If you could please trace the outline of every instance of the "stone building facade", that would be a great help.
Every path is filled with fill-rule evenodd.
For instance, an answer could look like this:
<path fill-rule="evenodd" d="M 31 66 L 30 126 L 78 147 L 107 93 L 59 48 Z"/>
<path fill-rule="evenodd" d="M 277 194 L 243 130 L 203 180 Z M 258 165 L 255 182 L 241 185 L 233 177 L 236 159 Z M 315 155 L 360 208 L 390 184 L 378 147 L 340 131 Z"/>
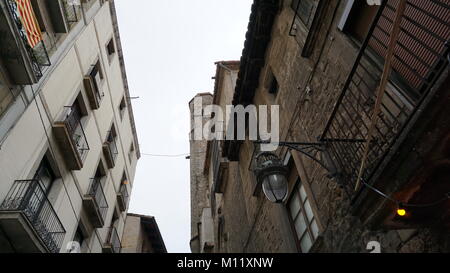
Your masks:
<path fill-rule="evenodd" d="M 126 217 L 124 230 L 122 236 L 121 242 L 122 246 L 121 253 L 167 253 L 164 241 L 161 235 L 156 219 L 152 216 L 143 215 L 128 213 Z"/>
<path fill-rule="evenodd" d="M 275 152 L 288 168 L 288 196 L 282 205 L 267 201 L 253 172 L 258 145 L 251 141 L 218 141 L 221 153 L 214 157 L 213 141 L 202 141 L 202 150 L 194 148 L 195 142 L 191 142 L 191 156 L 206 150 L 207 154 L 200 160 L 215 158 L 203 168 L 201 164 L 191 164 L 191 172 L 203 173 L 202 197 L 192 195 L 192 203 L 198 211 L 201 207 L 210 209 L 215 243 L 207 245 L 209 252 L 371 252 L 371 241 L 379 244 L 381 252 L 448 252 L 450 248 L 450 174 L 449 155 L 450 125 L 448 103 L 450 96 L 448 69 L 448 54 L 449 26 L 443 23 L 450 13 L 445 0 L 428 5 L 420 1 L 408 0 L 401 19 L 400 32 L 395 42 L 389 77 L 382 97 L 379 91 L 390 40 L 400 1 L 393 0 L 383 1 L 380 6 L 368 5 L 366 1 L 254 0 L 235 87 L 221 90 L 229 94 L 223 103 L 235 105 L 280 105 L 280 138 L 282 142 L 297 143 L 302 152 L 282 146 Z M 359 179 L 360 168 L 370 131 L 371 136 L 368 155 Z M 375 127 L 371 130 L 377 97 L 381 105 Z M 192 219 L 194 233 L 198 235 L 198 225 L 203 225 L 197 213 Z M 190 246 L 193 252 L 203 252 L 204 245 Z M 219 105 L 222 98 L 215 91 L 212 101 Z M 214 165 L 218 166 L 216 173 L 207 171 Z M 406 215 L 397 214 L 397 209 L 405 209 Z M 199 181 L 191 176 L 191 186 Z M 216 89 L 220 84 L 220 77 L 216 77 Z"/>
<path fill-rule="evenodd" d="M 57 253 L 78 252 L 89 253 L 120 253 L 120 240 L 124 227 L 137 164 L 140 154 L 123 56 L 114 1 L 96 0 L 76 1 L 59 0 L 51 1 L 23 1 L 1 0 L 0 5 L 0 205 L 0 252 L 44 252 Z M 24 24 L 25 18 L 34 21 L 35 27 Z M 38 43 L 29 38 L 31 32 L 37 37 Z M 26 13 L 21 5 L 28 7 Z"/>

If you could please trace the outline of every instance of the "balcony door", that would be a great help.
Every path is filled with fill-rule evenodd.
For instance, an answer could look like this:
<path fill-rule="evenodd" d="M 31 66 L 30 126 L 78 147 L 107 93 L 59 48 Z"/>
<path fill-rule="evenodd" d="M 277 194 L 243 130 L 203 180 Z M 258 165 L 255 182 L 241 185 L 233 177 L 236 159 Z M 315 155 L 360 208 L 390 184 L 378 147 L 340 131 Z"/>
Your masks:
<path fill-rule="evenodd" d="M 45 158 L 44 158 L 39 167 L 35 175 L 35 179 L 37 179 L 45 193 L 47 194 L 50 192 L 52 184 L 55 179 L 55 177 L 54 172 L 53 172 L 47 159 Z"/>
<path fill-rule="evenodd" d="M 75 145 L 81 158 L 83 159 L 88 149 L 87 143 L 81 123 L 83 115 L 79 98 L 74 103 L 70 109 L 69 113 L 67 115 L 67 125 Z"/>
<path fill-rule="evenodd" d="M 107 139 L 107 143 L 111 153 L 111 155 L 113 158 L 114 161 L 118 153 L 118 151 L 116 143 L 116 134 L 115 130 L 114 125 L 113 125 L 110 132 L 108 134 Z"/>
<path fill-rule="evenodd" d="M 81 118 L 82 116 L 80 106 L 78 102 L 78 100 L 76 100 L 74 104 L 72 106 L 67 116 L 67 121 L 72 132 L 75 132 L 78 127 L 80 124 Z"/>
<path fill-rule="evenodd" d="M 94 196 L 97 196 L 98 191 L 100 190 L 99 188 L 101 185 L 101 180 L 103 176 L 99 168 L 98 168 L 95 174 L 93 181 L 91 192 Z"/>
<path fill-rule="evenodd" d="M 44 205 L 49 203 L 45 202 L 50 191 L 55 178 L 54 172 L 53 172 L 47 159 L 44 157 L 35 174 L 33 180 L 35 180 L 35 183 L 31 183 L 29 192 L 28 190 L 26 211 L 29 215 L 33 221 L 38 221 L 42 220 L 40 216 L 41 212 L 44 208 Z"/>

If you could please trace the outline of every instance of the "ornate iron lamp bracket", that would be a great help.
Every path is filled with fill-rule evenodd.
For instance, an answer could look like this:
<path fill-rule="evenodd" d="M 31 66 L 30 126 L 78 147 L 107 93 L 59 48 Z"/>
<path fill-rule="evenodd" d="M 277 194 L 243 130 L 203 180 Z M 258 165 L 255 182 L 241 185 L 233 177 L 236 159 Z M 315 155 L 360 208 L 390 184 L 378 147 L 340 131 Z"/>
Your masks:
<path fill-rule="evenodd" d="M 337 177 L 339 173 L 337 168 L 330 156 L 327 150 L 326 146 L 326 142 L 279 142 L 270 144 L 277 144 L 282 147 L 286 147 L 292 150 L 294 150 L 306 156 L 312 160 L 317 163 L 328 172 L 328 177 L 333 178 Z M 256 144 L 268 144 L 271 142 L 263 141 L 255 141 Z"/>

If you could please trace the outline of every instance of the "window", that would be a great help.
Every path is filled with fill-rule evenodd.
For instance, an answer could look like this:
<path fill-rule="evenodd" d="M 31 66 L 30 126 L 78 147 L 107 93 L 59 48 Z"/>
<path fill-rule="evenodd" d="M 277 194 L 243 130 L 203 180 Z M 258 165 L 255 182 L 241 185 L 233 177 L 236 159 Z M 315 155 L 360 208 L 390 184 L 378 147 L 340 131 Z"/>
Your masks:
<path fill-rule="evenodd" d="M 74 242 L 78 242 L 79 246 L 81 247 L 83 244 L 86 238 L 85 237 L 82 231 L 80 226 L 78 226 L 73 239 Z"/>
<path fill-rule="evenodd" d="M 82 154 L 88 151 L 88 145 L 86 137 L 84 134 L 84 129 L 81 127 L 84 127 L 84 123 L 86 120 L 87 115 L 87 111 L 86 106 L 83 100 L 82 94 L 80 93 L 77 98 L 74 102 L 71 107 L 69 107 L 66 113 L 66 121 L 69 126 L 70 132 L 72 134 L 73 140 L 78 148 L 80 148 L 79 152 Z"/>
<path fill-rule="evenodd" d="M 112 57 L 116 51 L 115 49 L 114 40 L 115 39 L 111 38 L 106 47 L 107 53 L 110 60 L 111 60 Z"/>
<path fill-rule="evenodd" d="M 56 177 L 53 171 L 47 158 L 45 157 L 44 157 L 39 166 L 34 177 L 34 179 L 38 180 L 43 190 L 48 194 L 50 190 L 54 180 L 56 179 Z"/>
<path fill-rule="evenodd" d="M 291 196 L 289 201 L 288 206 L 294 229 L 298 239 L 299 247 L 302 253 L 308 253 L 318 236 L 319 232 L 318 226 L 308 198 L 304 187 L 298 178 L 296 187 L 293 192 Z"/>
<path fill-rule="evenodd" d="M 291 7 L 297 14 L 297 16 L 304 25 L 309 29 L 309 28 L 312 24 L 313 18 L 314 20 L 314 15 L 318 5 L 318 0 L 293 0 L 291 3 Z"/>
<path fill-rule="evenodd" d="M 132 142 L 130 149 L 130 150 L 128 154 L 130 165 L 132 162 L 132 161 L 134 154 L 135 148 L 134 150 L 134 145 Z"/>
<path fill-rule="evenodd" d="M 116 140 L 117 136 L 116 130 L 114 124 L 111 126 L 111 130 L 108 133 L 107 137 L 106 144 L 108 148 L 109 152 L 111 159 L 110 157 L 111 162 L 109 163 L 108 164 L 110 168 L 113 168 L 114 166 L 115 161 L 118 155 L 118 151 L 117 144 Z"/>
<path fill-rule="evenodd" d="M 129 183 L 126 175 L 126 173 L 124 170 L 123 175 L 121 181 L 121 185 L 127 185 Z"/>
<path fill-rule="evenodd" d="M 370 27 L 376 16 L 379 6 L 373 5 L 368 5 L 366 1 L 353 1 L 355 2 L 350 4 L 351 0 L 347 9 L 349 9 L 348 16 L 344 16 L 340 26 L 343 31 L 348 34 L 359 42 L 363 42 L 370 28 Z"/>
<path fill-rule="evenodd" d="M 101 68 L 100 62 L 99 59 L 93 66 L 90 75 L 94 81 L 94 84 L 97 92 L 100 92 L 100 87 L 104 77 L 103 76 L 103 72 Z"/>
<path fill-rule="evenodd" d="M 101 69 L 100 62 L 99 60 L 93 65 L 92 65 L 90 70 L 83 80 L 85 89 L 90 103 L 91 108 L 95 110 L 96 109 L 100 108 L 100 104 L 104 94 L 101 88 L 103 80 L 103 72 Z"/>
<path fill-rule="evenodd" d="M 77 98 L 72 105 L 68 110 L 66 118 L 67 122 L 69 126 L 72 131 L 71 133 L 75 134 L 79 131 L 80 125 L 81 127 L 82 117 L 86 115 L 83 113 L 80 100 Z"/>
<path fill-rule="evenodd" d="M 273 95 L 277 95 L 279 89 L 279 85 L 277 80 L 275 76 L 273 75 L 272 74 L 272 78 L 269 90 L 269 93 Z"/>
<path fill-rule="evenodd" d="M 124 96 L 121 101 L 119 107 L 120 117 L 122 121 L 126 108 L 126 105 L 125 96 Z"/>
<path fill-rule="evenodd" d="M 114 209 L 113 214 L 113 216 L 111 220 L 111 224 L 110 227 L 118 228 L 119 222 L 119 216 L 116 210 L 117 209 Z"/>
<path fill-rule="evenodd" d="M 292 19 L 291 28 L 288 35 L 295 37 L 296 40 L 302 48 L 300 57 L 309 58 L 316 47 L 316 41 L 321 40 L 319 33 L 321 30 L 323 22 L 330 23 L 326 20 L 323 20 L 328 16 L 333 16 L 326 10 L 330 10 L 326 7 L 330 6 L 337 8 L 338 1 L 316 0 L 291 0 L 291 7 L 295 14 Z"/>
<path fill-rule="evenodd" d="M 99 197 L 103 197 L 104 199 L 104 196 L 100 196 L 98 193 L 101 191 L 103 191 L 103 187 L 102 182 L 106 176 L 106 172 L 101 161 L 100 162 L 92 179 L 91 186 L 89 193 L 91 195 L 95 195 L 95 198 Z"/>

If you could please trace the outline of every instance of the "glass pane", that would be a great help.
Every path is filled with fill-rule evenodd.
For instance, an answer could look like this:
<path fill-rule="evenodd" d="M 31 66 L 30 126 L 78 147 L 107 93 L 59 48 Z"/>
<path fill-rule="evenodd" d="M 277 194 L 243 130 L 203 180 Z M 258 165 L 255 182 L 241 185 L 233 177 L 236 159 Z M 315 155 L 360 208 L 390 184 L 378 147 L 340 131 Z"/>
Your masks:
<path fill-rule="evenodd" d="M 300 203 L 298 194 L 294 192 L 294 196 L 290 201 L 289 205 L 289 209 L 291 214 L 292 219 L 295 220 L 295 216 L 297 215 L 300 210 Z"/>
<path fill-rule="evenodd" d="M 311 228 L 313 235 L 315 239 L 318 237 L 319 233 L 319 231 L 317 223 L 315 219 L 314 219 L 311 225 Z"/>
<path fill-rule="evenodd" d="M 304 218 L 304 214 L 302 213 L 301 212 L 295 221 L 295 230 L 296 228 L 298 238 L 302 238 L 301 237 L 305 232 L 307 228 L 307 226 L 306 222 Z"/>
<path fill-rule="evenodd" d="M 306 216 L 307 214 L 308 223 L 313 219 L 314 215 L 312 210 L 310 204 L 309 200 L 307 200 L 304 206 L 305 206 Z"/>
<path fill-rule="evenodd" d="M 304 202 L 306 200 L 307 196 L 304 188 L 303 185 L 299 188 L 301 189 L 299 190 L 302 202 Z"/>
<path fill-rule="evenodd" d="M 309 234 L 305 234 L 305 235 L 300 241 L 301 249 L 303 253 L 308 253 L 312 245 L 312 242 L 310 238 Z"/>
<path fill-rule="evenodd" d="M 46 158 L 44 158 L 39 167 L 36 173 L 34 178 L 39 180 L 39 182 L 41 185 L 43 190 L 47 193 L 50 188 L 52 183 L 55 179 L 55 177 L 52 171 Z"/>

